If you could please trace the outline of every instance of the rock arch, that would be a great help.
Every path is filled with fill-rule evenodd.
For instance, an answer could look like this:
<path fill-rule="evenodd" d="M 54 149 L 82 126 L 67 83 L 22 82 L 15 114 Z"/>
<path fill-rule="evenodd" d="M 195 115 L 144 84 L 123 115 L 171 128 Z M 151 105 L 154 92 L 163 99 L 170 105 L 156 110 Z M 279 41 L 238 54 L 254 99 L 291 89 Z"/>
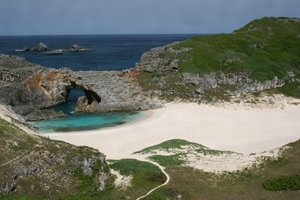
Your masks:
<path fill-rule="evenodd" d="M 75 88 L 83 91 L 88 101 L 88 105 L 95 101 L 98 103 L 101 101 L 101 97 L 94 90 L 84 83 L 82 79 L 77 77 L 71 70 L 71 72 L 60 70 L 51 70 L 49 71 L 44 71 L 40 73 L 37 73 L 29 77 L 22 85 L 18 93 L 18 97 L 16 99 L 18 105 L 34 105 L 36 109 L 44 108 L 59 104 L 66 103 L 71 90 Z"/>
<path fill-rule="evenodd" d="M 66 101 L 72 89 L 76 89 L 80 90 L 84 92 L 86 99 L 87 97 L 88 104 L 91 104 L 94 100 L 98 102 L 96 103 L 100 103 L 101 101 L 101 97 L 94 91 L 87 86 L 81 83 L 82 82 L 77 83 L 74 81 L 72 81 L 69 88 L 67 88 L 66 92 L 67 94 L 66 99 Z"/>

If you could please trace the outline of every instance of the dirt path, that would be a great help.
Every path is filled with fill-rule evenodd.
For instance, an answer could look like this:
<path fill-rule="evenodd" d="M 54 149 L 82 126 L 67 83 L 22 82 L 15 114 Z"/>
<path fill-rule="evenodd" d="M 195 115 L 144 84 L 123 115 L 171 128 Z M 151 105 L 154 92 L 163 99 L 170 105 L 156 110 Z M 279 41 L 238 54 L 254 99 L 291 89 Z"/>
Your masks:
<path fill-rule="evenodd" d="M 157 163 L 147 160 L 147 162 L 151 163 L 151 164 L 155 165 L 160 168 L 160 170 L 164 173 L 167 178 L 167 180 L 162 184 L 156 187 L 151 190 L 146 194 L 142 196 L 137 198 L 136 200 L 138 200 L 142 199 L 146 197 L 159 188 L 169 183 L 170 179 L 170 177 L 168 173 L 165 172 L 167 171 L 165 171 L 163 166 L 162 166 Z"/>
<path fill-rule="evenodd" d="M 0 167 L 2 167 L 11 163 L 22 158 L 26 155 L 32 153 L 34 151 L 35 151 L 36 148 L 40 147 L 40 145 L 37 145 L 35 146 L 30 150 L 15 158 L 10 160 L 7 162 L 0 165 Z"/>

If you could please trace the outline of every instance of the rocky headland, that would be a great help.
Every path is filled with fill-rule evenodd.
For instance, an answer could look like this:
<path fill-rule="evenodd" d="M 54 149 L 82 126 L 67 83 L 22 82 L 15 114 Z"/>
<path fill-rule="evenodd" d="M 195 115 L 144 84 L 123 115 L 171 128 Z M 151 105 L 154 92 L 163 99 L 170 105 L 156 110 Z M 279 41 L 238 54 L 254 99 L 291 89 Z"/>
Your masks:
<path fill-rule="evenodd" d="M 39 120 L 54 117 L 59 117 L 65 114 L 44 109 L 49 107 L 67 102 L 70 91 L 75 88 L 84 91 L 85 95 L 77 100 L 76 112 L 98 112 L 143 110 L 154 109 L 162 107 L 164 102 L 169 102 L 180 98 L 189 101 L 213 104 L 217 104 L 237 98 L 246 100 L 250 94 L 259 97 L 267 95 L 281 94 L 300 98 L 300 84 L 299 59 L 296 55 L 297 50 L 294 45 L 281 48 L 277 41 L 288 33 L 295 43 L 299 40 L 297 34 L 300 21 L 293 18 L 264 18 L 250 23 L 244 27 L 227 35 L 198 36 L 182 42 L 177 42 L 161 47 L 154 48 L 143 54 L 139 62 L 133 68 L 121 71 L 79 71 L 75 72 L 68 68 L 58 69 L 52 69 L 30 63 L 19 57 L 4 55 L 0 55 L 0 81 L 2 82 L 0 102 L 11 106 L 16 113 L 23 116 L 27 120 Z M 274 49 L 278 49 L 277 54 L 281 53 L 286 57 L 276 63 L 271 55 Z M 79 51 L 86 48 L 74 45 L 70 51 Z M 258 44 L 256 38 L 262 36 L 269 38 Z M 290 27 L 290 33 L 281 32 L 285 25 Z M 267 26 L 268 37 L 263 30 Z M 45 44 L 39 44 L 40 48 L 46 48 Z M 243 45 L 236 46 L 242 41 Z M 261 55 L 266 55 L 262 59 Z"/>
<path fill-rule="evenodd" d="M 125 76 L 122 72 L 113 71 L 105 72 L 87 71 L 75 72 L 70 69 L 53 69 L 44 67 L 28 62 L 24 59 L 16 56 L 0 55 L 0 80 L 2 84 L 0 92 L 0 103 L 10 106 L 16 113 L 22 116 L 27 120 L 37 120 L 65 116 L 62 112 L 44 109 L 49 107 L 67 102 L 70 91 L 75 88 L 84 91 L 85 96 L 79 98 L 77 105 L 76 111 L 81 112 L 97 112 L 116 111 L 145 110 L 152 109 L 161 107 L 163 105 L 159 101 L 155 101 L 143 95 L 142 90 L 135 78 L 129 76 Z"/>

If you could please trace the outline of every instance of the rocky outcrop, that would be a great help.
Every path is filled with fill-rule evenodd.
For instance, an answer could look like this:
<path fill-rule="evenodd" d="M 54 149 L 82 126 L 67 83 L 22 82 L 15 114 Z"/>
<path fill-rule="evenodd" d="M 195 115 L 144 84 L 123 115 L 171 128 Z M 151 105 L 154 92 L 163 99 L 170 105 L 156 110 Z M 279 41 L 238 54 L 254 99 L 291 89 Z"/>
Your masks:
<path fill-rule="evenodd" d="M 48 51 L 43 54 L 47 55 L 61 55 L 64 53 L 60 50 L 51 50 L 53 51 Z"/>
<path fill-rule="evenodd" d="M 26 45 L 21 49 L 15 49 L 15 51 L 20 52 L 22 52 L 29 51 L 29 47 L 27 47 Z"/>
<path fill-rule="evenodd" d="M 285 84 L 285 80 L 281 80 L 276 77 L 274 79 L 263 82 L 251 79 L 250 76 L 251 74 L 247 72 L 233 73 L 226 73 L 221 72 L 217 73 L 202 74 L 192 73 L 181 73 L 183 83 L 188 84 L 194 84 L 197 88 L 196 93 L 204 95 L 205 91 L 212 90 L 217 88 L 221 85 L 228 85 L 233 86 L 231 90 L 227 89 L 226 91 L 227 95 L 232 96 L 260 91 L 273 88 L 281 87 Z"/>
<path fill-rule="evenodd" d="M 187 48 L 183 48 L 178 50 L 171 48 L 175 45 L 179 43 L 177 42 L 170 44 L 160 47 L 153 48 L 143 54 L 142 55 L 140 61 L 137 65 L 136 67 L 140 69 L 141 71 L 150 72 L 161 72 L 174 71 L 178 70 L 179 66 L 179 59 L 177 59 L 177 55 L 183 52 L 186 52 L 190 50 Z M 168 55 L 170 56 L 165 56 Z"/>
<path fill-rule="evenodd" d="M 115 71 L 106 71 L 102 72 L 96 71 L 88 71 L 84 72 L 82 71 L 80 72 L 75 72 L 76 76 L 81 78 L 84 82 L 84 84 L 91 88 L 101 97 L 101 101 L 98 103 L 93 103 L 88 101 L 87 96 L 79 99 L 78 103 L 77 101 L 76 111 L 81 112 L 96 112 L 119 111 L 146 110 L 162 107 L 161 102 L 153 100 L 143 95 L 142 90 L 135 78 L 130 76 L 125 75 L 121 72 Z"/>
<path fill-rule="evenodd" d="M 96 112 L 144 110 L 162 107 L 162 105 L 159 101 L 155 101 L 143 95 L 142 90 L 135 78 L 121 72 L 112 71 L 110 72 L 98 72 L 94 71 L 82 72 L 74 72 L 68 68 L 60 69 L 55 69 L 47 68 L 36 65 L 29 65 L 27 61 L 14 57 L 12 58 L 24 63 L 15 66 L 13 61 L 8 65 L 2 65 L 0 69 L 0 80 L 2 83 L 0 93 L 0 102 L 11 106 L 16 113 L 23 116 L 28 120 L 37 120 L 49 118 L 63 116 L 63 114 L 52 111 L 40 111 L 42 109 L 67 102 L 70 91 L 75 88 L 84 91 L 85 97 L 80 97 L 77 103 L 76 111 L 81 112 Z M 11 57 L 3 56 L 8 61 Z"/>
<path fill-rule="evenodd" d="M 84 85 L 82 80 L 77 78 L 74 74 L 74 72 L 68 69 L 61 69 L 59 70 L 47 68 L 27 62 L 26 60 L 15 56 L 0 55 L 0 80 L 1 84 L 0 95 L 0 102 L 7 105 L 10 105 L 16 113 L 23 116 L 27 119 L 33 120 L 34 119 L 45 119 L 48 113 L 52 117 L 62 116 L 62 114 L 48 111 L 38 111 L 38 110 L 62 103 L 66 103 L 71 89 L 76 88 L 84 91 L 87 97 L 89 103 L 95 100 L 100 103 L 100 98 L 92 89 L 85 85 Z"/>
<path fill-rule="evenodd" d="M 36 46 L 32 47 L 32 51 L 49 51 L 50 49 L 48 46 L 41 42 L 40 42 L 38 46 Z"/>
<path fill-rule="evenodd" d="M 76 52 L 83 51 L 88 51 L 92 49 L 82 46 L 80 46 L 76 44 L 74 44 L 70 49 L 66 49 L 66 51 Z"/>
<path fill-rule="evenodd" d="M 10 101 L 10 104 L 16 113 L 25 116 L 26 120 L 42 119 L 46 118 L 45 113 L 50 114 L 51 117 L 64 116 L 60 113 L 48 112 L 37 112 L 37 110 L 49 107 L 55 105 L 67 102 L 68 96 L 70 92 L 73 88 L 79 89 L 84 91 L 86 95 L 87 100 L 90 105 L 94 100 L 99 103 L 101 99 L 98 94 L 94 92 L 92 88 L 90 88 L 84 84 L 82 80 L 77 78 L 71 70 L 65 69 L 60 70 L 50 69 L 45 69 L 35 73 L 30 76 L 24 81 L 19 84 L 17 96 Z"/>

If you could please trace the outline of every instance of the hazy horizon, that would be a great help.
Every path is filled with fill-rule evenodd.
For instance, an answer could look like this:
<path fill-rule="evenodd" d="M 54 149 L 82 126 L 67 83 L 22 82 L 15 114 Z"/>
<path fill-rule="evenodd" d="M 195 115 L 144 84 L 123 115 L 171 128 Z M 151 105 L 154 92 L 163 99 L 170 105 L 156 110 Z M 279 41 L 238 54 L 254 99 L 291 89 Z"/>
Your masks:
<path fill-rule="evenodd" d="M 221 0 L 207 1 L 189 0 L 185 1 L 179 0 L 102 0 L 91 0 L 87 1 L 79 0 L 68 1 L 60 0 L 44 1 L 28 0 L 24 1 L 12 0 L 0 0 L 0 35 L 4 36 L 56 35 L 86 35 L 155 34 L 204 34 L 229 33 L 243 26 L 253 20 L 265 17 L 295 17 L 300 18 L 300 14 L 299 10 L 300 4 L 300 0 L 289 0 L 285 1 L 269 0 L 254 0 L 250 1 L 232 0 L 225 1 Z"/>

